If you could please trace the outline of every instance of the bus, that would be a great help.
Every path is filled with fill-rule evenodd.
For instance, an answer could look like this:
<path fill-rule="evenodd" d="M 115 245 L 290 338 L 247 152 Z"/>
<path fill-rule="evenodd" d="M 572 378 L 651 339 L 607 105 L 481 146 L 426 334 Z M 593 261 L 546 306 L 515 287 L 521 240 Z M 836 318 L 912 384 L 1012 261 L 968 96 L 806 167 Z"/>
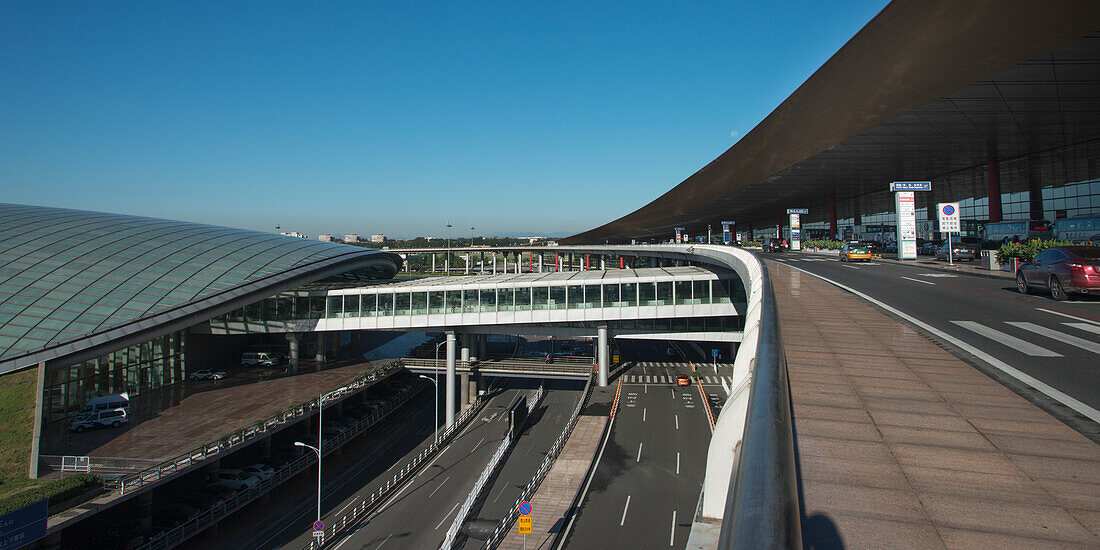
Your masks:
<path fill-rule="evenodd" d="M 1055 237 L 1059 240 L 1070 241 L 1077 243 L 1084 243 L 1088 242 L 1100 244 L 1100 216 L 1094 215 L 1092 216 L 1081 216 L 1070 218 L 1064 218 L 1056 220 L 1054 224 L 1054 231 Z"/>
<path fill-rule="evenodd" d="M 1053 226 L 1048 220 L 1007 220 L 1006 221 L 986 223 L 983 230 L 983 240 L 1003 243 L 1017 241 L 1023 242 L 1034 240 L 1052 239 L 1054 235 Z"/>

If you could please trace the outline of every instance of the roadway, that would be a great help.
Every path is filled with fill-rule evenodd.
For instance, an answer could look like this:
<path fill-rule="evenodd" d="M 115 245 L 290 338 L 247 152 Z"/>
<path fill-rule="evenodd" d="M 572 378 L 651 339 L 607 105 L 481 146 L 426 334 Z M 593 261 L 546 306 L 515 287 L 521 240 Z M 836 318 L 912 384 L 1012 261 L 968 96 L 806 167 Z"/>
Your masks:
<path fill-rule="evenodd" d="M 614 425 L 590 486 L 566 543 L 566 548 L 685 548 L 701 490 L 711 429 L 697 385 L 681 387 L 671 383 L 624 382 Z M 666 360 L 667 342 L 623 341 L 618 344 L 625 360 L 634 362 L 622 376 L 671 377 L 692 372 L 687 361 Z M 623 378 L 627 380 L 656 380 Z"/>
<path fill-rule="evenodd" d="M 327 548 L 358 549 L 401 548 L 438 548 L 453 520 L 457 511 L 502 440 L 508 429 L 507 407 L 521 394 L 530 395 L 536 387 L 519 380 L 506 380 L 502 390 L 492 397 L 478 416 L 411 481 L 386 500 L 382 507 L 366 521 L 325 544 Z M 364 486 L 360 492 L 346 500 L 341 506 L 347 507 L 371 492 L 376 487 L 372 484 Z M 309 533 L 303 531 L 288 548 L 295 549 L 309 542 Z M 415 450 L 394 465 L 396 469 L 413 457 L 419 450 Z"/>
<path fill-rule="evenodd" d="M 1023 295 L 1017 292 L 1014 280 L 944 272 L 923 266 L 878 261 L 852 264 L 838 261 L 832 257 L 803 253 L 763 254 L 766 260 L 784 263 L 807 276 L 815 275 L 865 294 L 863 298 L 877 301 L 876 307 L 889 306 L 913 325 L 914 320 L 927 326 L 918 328 L 939 345 L 1011 388 L 1084 434 L 1098 441 L 1097 411 L 1100 407 L 1100 376 L 1096 376 L 1095 367 L 1100 351 L 1100 299 L 1087 297 L 1058 302 L 1046 294 Z M 1024 376 L 1004 374 L 1017 370 Z"/>

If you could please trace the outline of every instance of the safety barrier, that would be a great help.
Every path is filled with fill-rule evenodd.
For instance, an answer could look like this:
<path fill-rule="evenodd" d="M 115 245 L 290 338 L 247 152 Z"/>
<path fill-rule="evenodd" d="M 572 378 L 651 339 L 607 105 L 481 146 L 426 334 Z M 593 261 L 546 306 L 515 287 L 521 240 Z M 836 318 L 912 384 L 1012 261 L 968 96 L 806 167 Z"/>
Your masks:
<path fill-rule="evenodd" d="M 325 522 L 325 529 L 307 545 L 302 546 L 302 550 L 314 550 L 323 546 L 326 540 L 330 540 L 348 527 L 356 525 L 358 521 L 367 517 L 377 509 L 391 492 L 399 488 L 419 471 L 421 466 L 449 443 L 452 438 L 473 418 L 477 415 L 487 401 L 478 395 L 474 404 L 460 414 L 452 425 L 446 428 L 437 441 L 434 441 L 382 485 L 368 496 L 363 498 L 347 513 L 335 520 Z"/>
<path fill-rule="evenodd" d="M 475 368 L 482 374 L 490 374 L 504 372 L 512 372 L 542 374 L 562 374 L 582 377 L 589 374 L 594 368 L 590 358 L 586 361 L 560 361 L 556 358 L 554 363 L 543 363 L 539 361 L 512 361 L 504 360 L 477 362 L 456 361 L 456 370 L 463 371 Z M 401 360 L 406 367 L 436 369 L 440 371 L 445 370 L 445 362 L 441 360 L 437 363 L 434 359 L 405 358 Z"/>
<path fill-rule="evenodd" d="M 280 468 L 270 478 L 263 480 L 255 486 L 238 491 L 187 521 L 138 548 L 138 550 L 165 550 L 175 547 L 288 480 L 315 463 L 318 459 L 314 453 L 307 453 Z M 346 432 L 324 440 L 322 446 L 325 456 L 382 420 L 390 413 L 403 405 L 427 386 L 421 386 L 419 390 L 402 392 L 399 399 L 389 401 L 368 417 L 353 425 Z"/>
<path fill-rule="evenodd" d="M 450 550 L 454 545 L 457 536 L 460 529 L 481 491 L 499 464 L 501 459 L 511 445 L 512 441 L 512 432 L 510 429 L 466 498 L 448 531 L 440 549 Z M 544 395 L 544 387 L 541 385 L 528 403 L 528 413 L 532 412 Z"/>
<path fill-rule="evenodd" d="M 313 413 L 319 405 L 320 397 L 298 404 L 268 418 L 236 431 L 213 442 L 208 443 L 190 451 L 137 472 L 105 480 L 105 488 L 123 494 L 181 471 L 272 431 L 277 430 L 287 423 Z M 325 394 L 324 402 L 342 398 L 359 391 L 379 380 L 388 376 L 402 367 L 401 360 L 395 360 L 381 367 L 373 369 L 354 380 L 339 391 Z M 93 464 L 91 471 L 97 472 Z"/>
<path fill-rule="evenodd" d="M 526 484 L 510 509 L 517 511 L 520 503 L 529 499 L 539 487 L 553 465 L 576 425 L 578 419 L 592 391 L 593 378 L 590 377 L 580 398 L 562 432 L 547 453 L 542 463 L 530 481 Z M 510 529 L 516 518 L 516 513 L 505 514 L 482 547 L 484 549 L 493 549 L 502 541 Z"/>

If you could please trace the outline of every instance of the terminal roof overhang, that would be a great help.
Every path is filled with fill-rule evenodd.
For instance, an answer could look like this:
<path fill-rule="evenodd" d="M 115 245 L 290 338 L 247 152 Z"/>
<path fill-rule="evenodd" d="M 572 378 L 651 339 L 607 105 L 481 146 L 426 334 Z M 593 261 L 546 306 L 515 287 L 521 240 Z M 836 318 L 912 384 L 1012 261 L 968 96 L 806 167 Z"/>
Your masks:
<path fill-rule="evenodd" d="M 1049 2 L 988 0 L 971 2 L 944 0 L 896 0 L 885 8 L 775 110 L 734 146 L 670 191 L 634 212 L 599 227 L 561 241 L 570 244 L 670 237 L 678 225 L 699 231 L 725 220 L 774 223 L 777 213 L 792 207 L 806 207 L 835 197 L 839 200 L 883 190 L 894 180 L 920 180 L 985 163 L 988 157 L 1005 159 L 1075 143 L 1100 136 L 1100 32 L 1100 3 L 1093 0 Z M 824 213 L 811 213 L 810 219 L 824 219 Z"/>
<path fill-rule="evenodd" d="M 402 262 L 397 254 L 245 230 L 151 218 L 0 203 L 0 374 L 48 361 L 52 369 L 88 359 L 193 325 L 295 286 L 329 278 L 392 278 Z"/>

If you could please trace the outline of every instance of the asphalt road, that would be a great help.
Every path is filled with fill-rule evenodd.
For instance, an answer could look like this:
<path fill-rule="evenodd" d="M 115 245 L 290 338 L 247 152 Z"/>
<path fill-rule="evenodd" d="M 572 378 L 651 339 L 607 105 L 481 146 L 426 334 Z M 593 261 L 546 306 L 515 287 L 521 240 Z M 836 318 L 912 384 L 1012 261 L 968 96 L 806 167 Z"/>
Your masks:
<path fill-rule="evenodd" d="M 388 499 L 377 513 L 348 534 L 325 544 L 327 548 L 342 549 L 414 548 L 438 548 L 457 511 L 502 440 L 508 428 L 507 407 L 521 394 L 533 393 L 532 389 L 511 387 L 519 381 L 506 381 L 504 390 L 495 395 L 476 418 L 408 484 Z M 373 487 L 369 486 L 363 490 L 368 496 Z M 296 548 L 299 541 L 287 548 Z"/>
<path fill-rule="evenodd" d="M 949 273 L 922 266 L 898 264 L 893 262 L 843 263 L 831 257 L 809 254 L 786 253 L 764 255 L 766 260 L 781 262 L 805 273 L 818 275 L 856 290 L 964 343 L 960 345 L 931 332 L 932 337 L 953 353 L 993 376 L 1080 431 L 1096 438 L 1100 404 L 1100 378 L 1095 368 L 1100 355 L 1100 299 L 1090 297 L 1058 302 L 1045 293 L 1024 295 L 1017 292 L 1014 280 Z M 997 363 L 1019 370 L 1025 377 L 1005 375 Z M 1026 383 L 1026 377 L 1032 377 L 1040 383 Z M 1084 407 L 1072 404 L 1075 399 Z"/>
<path fill-rule="evenodd" d="M 667 383 L 624 382 L 612 433 L 566 544 L 571 549 L 604 548 L 685 548 L 701 489 L 711 430 L 697 385 L 682 387 Z M 666 363 L 666 342 L 623 341 L 619 343 L 624 359 L 636 362 L 623 376 L 672 376 L 691 373 L 688 362 Z M 649 366 L 659 361 L 668 366 Z"/>

